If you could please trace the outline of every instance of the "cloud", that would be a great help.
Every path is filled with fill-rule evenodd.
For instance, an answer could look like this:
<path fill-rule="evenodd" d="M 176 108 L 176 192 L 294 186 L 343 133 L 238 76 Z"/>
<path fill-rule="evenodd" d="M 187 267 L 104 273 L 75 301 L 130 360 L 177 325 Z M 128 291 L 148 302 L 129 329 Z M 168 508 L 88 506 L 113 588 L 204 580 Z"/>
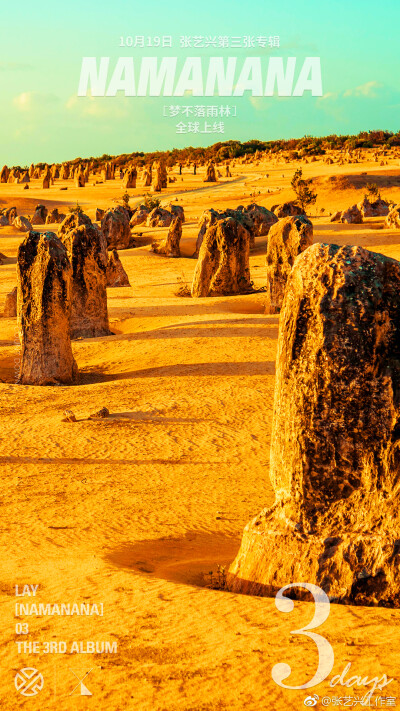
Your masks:
<path fill-rule="evenodd" d="M 343 99 L 376 99 L 380 95 L 388 91 L 381 82 L 374 81 L 370 81 L 356 87 L 340 92 L 326 92 L 323 96 L 318 99 L 318 103 L 339 101 Z"/>
<path fill-rule="evenodd" d="M 60 99 L 56 95 L 49 93 L 44 93 L 32 91 L 24 92 L 14 97 L 13 102 L 14 106 L 21 112 L 40 113 L 47 112 L 58 107 L 60 103 Z"/>
<path fill-rule="evenodd" d="M 131 97 L 120 96 L 116 97 L 94 97 L 90 95 L 83 97 L 79 97 L 73 94 L 67 101 L 65 105 L 68 111 L 82 117 L 92 117 L 108 119 L 112 118 L 116 119 L 125 118 L 129 115 L 129 101 Z"/>
<path fill-rule="evenodd" d="M 250 95 L 248 98 L 249 102 L 255 111 L 266 111 L 272 109 L 270 108 L 276 109 L 278 104 L 283 104 L 289 101 L 291 102 L 296 99 L 295 106 L 301 98 L 301 99 L 306 101 L 313 97 L 304 96 L 302 97 L 280 96 L 274 94 L 274 97 L 268 96 L 263 96 L 259 97 Z M 238 105 L 238 115 L 242 108 L 239 100 L 236 97 L 236 101 Z"/>
<path fill-rule="evenodd" d="M 339 97 L 339 93 L 337 92 L 326 92 L 323 96 L 318 99 L 319 102 L 324 101 L 330 100 L 334 100 L 338 98 Z"/>
<path fill-rule="evenodd" d="M 369 81 L 364 84 L 354 88 L 348 90 L 343 93 L 343 97 L 359 97 L 376 98 L 378 90 L 383 88 L 383 84 L 376 81 Z"/>
<path fill-rule="evenodd" d="M 400 102 L 400 92 L 395 88 L 377 81 L 371 80 L 355 87 L 338 92 L 327 92 L 317 100 L 316 105 L 319 109 L 342 125 L 356 124 L 363 128 L 381 126 L 385 127 L 392 126 L 393 122 L 387 119 L 395 109 L 392 108 Z"/>

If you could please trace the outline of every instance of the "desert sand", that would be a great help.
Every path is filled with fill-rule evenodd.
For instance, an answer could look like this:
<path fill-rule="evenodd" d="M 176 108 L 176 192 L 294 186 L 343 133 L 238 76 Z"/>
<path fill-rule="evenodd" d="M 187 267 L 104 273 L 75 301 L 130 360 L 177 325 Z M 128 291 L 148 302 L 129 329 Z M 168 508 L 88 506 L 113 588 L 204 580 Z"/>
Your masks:
<path fill-rule="evenodd" d="M 295 198 L 289 183 L 298 164 L 262 162 L 233 166 L 231 176 L 213 184 L 203 183 L 204 167 L 194 176 L 188 168 L 160 195 L 163 202 L 174 201 L 186 209 L 180 258 L 172 259 L 151 252 L 151 240 L 165 237 L 167 229 L 136 227 L 136 248 L 118 251 L 132 287 L 107 289 L 111 336 L 73 341 L 73 351 L 81 376 L 76 386 L 42 387 L 15 385 L 19 354 L 16 319 L 0 317 L 1 527 L 2 556 L 0 577 L 2 709 L 38 708 L 182 711 L 300 709 L 307 694 L 360 697 L 367 689 L 329 688 L 329 680 L 351 663 L 351 675 L 394 677 L 381 696 L 398 697 L 399 609 L 331 605 L 329 618 L 317 632 L 327 638 L 335 651 L 334 669 L 325 682 L 309 690 L 283 690 L 270 678 L 272 665 L 284 661 L 292 666 L 291 686 L 303 685 L 315 674 L 319 652 L 309 638 L 290 634 L 312 620 L 313 604 L 299 601 L 287 616 L 276 609 L 274 599 L 245 596 L 210 588 L 209 572 L 230 564 L 238 551 L 243 528 L 273 497 L 268 471 L 275 360 L 279 316 L 264 315 L 265 293 L 198 299 L 176 295 L 179 288 L 192 282 L 198 218 L 206 208 L 222 209 L 252 202 L 268 207 Z M 330 223 L 328 215 L 361 201 L 367 181 L 377 183 L 383 197 L 400 204 L 400 161 L 392 158 L 383 168 L 371 159 L 362 163 L 339 166 L 317 161 L 303 166 L 304 176 L 313 178 L 318 202 L 307 212 L 314 226 L 314 242 L 360 245 L 400 260 L 400 232 L 384 227 L 384 218 L 368 218 L 360 225 Z M 46 191 L 36 179 L 25 192 L 22 185 L 0 184 L 0 207 L 16 206 L 19 214 L 32 215 L 37 202 L 64 212 L 77 202 L 93 220 L 96 208 L 113 206 L 125 191 L 119 178 L 96 186 L 91 178 L 84 189 L 59 179 Z M 117 641 L 117 654 L 18 654 L 17 641 L 60 642 Z M 104 616 L 14 617 L 15 603 L 104 603 Z M 23 235 L 12 227 L 0 227 L 0 252 L 7 256 L 0 268 L 0 313 L 7 295 L 16 285 L 16 254 Z M 34 665 L 44 676 L 43 690 L 30 700 L 15 691 L 14 681 L 17 670 Z M 258 237 L 250 258 L 251 277 L 257 290 L 265 284 L 266 237 Z M 36 597 L 15 598 L 15 584 L 22 590 L 25 584 L 39 585 Z M 106 406 L 112 415 L 104 420 L 88 420 L 88 415 Z M 138 187 L 129 191 L 133 208 L 146 191 L 138 180 Z M 90 669 L 85 681 L 92 697 L 72 690 Z M 29 623 L 29 635 L 15 634 L 17 622 Z M 63 411 L 72 409 L 78 422 L 63 422 Z M 57 224 L 34 228 L 57 231 Z"/>

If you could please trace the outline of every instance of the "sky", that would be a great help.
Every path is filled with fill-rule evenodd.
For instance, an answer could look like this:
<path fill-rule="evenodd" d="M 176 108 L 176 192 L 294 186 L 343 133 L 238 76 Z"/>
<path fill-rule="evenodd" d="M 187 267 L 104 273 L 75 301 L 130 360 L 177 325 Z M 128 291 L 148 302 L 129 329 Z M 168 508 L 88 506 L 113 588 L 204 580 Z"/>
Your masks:
<path fill-rule="evenodd" d="M 378 128 L 396 131 L 400 129 L 400 45 L 398 38 L 400 23 L 400 3 L 396 0 L 371 1 L 325 0 L 284 0 L 280 2 L 265 0 L 168 0 L 70 0 L 63 3 L 52 0 L 18 0 L 17 4 L 3 0 L 0 49 L 1 121 L 0 144 L 0 165 L 28 165 L 32 162 L 60 162 L 78 157 L 85 157 L 206 145 L 225 140 L 268 140 L 309 135 L 345 134 Z M 201 56 L 206 65 L 210 56 L 237 56 L 239 65 L 248 56 L 260 56 L 264 64 L 272 56 L 297 58 L 297 66 L 301 66 L 305 57 L 321 57 L 322 97 L 314 97 L 308 91 L 301 97 L 252 97 L 248 91 L 241 97 L 133 97 L 120 92 L 114 97 L 77 97 L 81 65 L 83 56 L 109 57 L 112 68 L 119 56 L 133 56 L 138 63 L 143 56 L 177 56 L 181 65 L 187 56 Z M 219 117 L 208 123 L 223 123 L 223 133 L 177 133 L 176 124 L 197 121 L 203 130 L 205 118 L 167 115 L 170 103 L 176 106 L 220 106 L 235 107 L 236 116 Z M 279 47 L 231 48 L 181 48 L 181 37 L 204 37 L 279 37 Z M 130 37 L 172 36 L 173 48 L 120 47 L 121 39 Z"/>

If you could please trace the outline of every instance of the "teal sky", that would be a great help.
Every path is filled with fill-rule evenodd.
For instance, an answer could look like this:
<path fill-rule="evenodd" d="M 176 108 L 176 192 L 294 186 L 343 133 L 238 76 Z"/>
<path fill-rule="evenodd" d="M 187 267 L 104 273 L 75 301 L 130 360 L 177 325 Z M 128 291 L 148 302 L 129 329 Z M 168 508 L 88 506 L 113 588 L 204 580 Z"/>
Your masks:
<path fill-rule="evenodd" d="M 396 0 L 383 0 L 378 4 L 369 0 L 357 1 L 285 0 L 281 2 L 246 0 L 205 0 L 199 1 L 167 0 L 70 0 L 64 3 L 53 0 L 19 0 L 14 4 L 3 2 L 1 27 L 0 76 L 2 95 L 2 127 L 0 141 L 0 164 L 28 164 L 39 161 L 58 162 L 80 156 L 127 153 L 138 150 L 147 151 L 192 145 L 208 145 L 220 140 L 257 138 L 263 140 L 335 133 L 341 134 L 379 128 L 397 131 L 400 127 L 400 45 L 398 37 L 400 26 L 400 3 Z M 252 49 L 253 56 L 295 56 L 300 66 L 306 56 L 320 56 L 324 97 L 273 97 L 253 98 L 248 94 L 239 98 L 174 98 L 173 104 L 237 105 L 237 117 L 224 119 L 225 134 L 176 134 L 177 119 L 163 117 L 163 106 L 172 102 L 166 98 L 116 96 L 102 98 L 76 97 L 82 56 L 110 56 L 112 65 L 118 56 L 178 56 L 182 63 L 186 56 L 247 56 L 247 49 L 180 49 L 180 35 L 228 36 L 279 35 L 281 47 L 268 50 Z M 173 35 L 174 48 L 164 50 L 119 48 L 120 36 Z"/>

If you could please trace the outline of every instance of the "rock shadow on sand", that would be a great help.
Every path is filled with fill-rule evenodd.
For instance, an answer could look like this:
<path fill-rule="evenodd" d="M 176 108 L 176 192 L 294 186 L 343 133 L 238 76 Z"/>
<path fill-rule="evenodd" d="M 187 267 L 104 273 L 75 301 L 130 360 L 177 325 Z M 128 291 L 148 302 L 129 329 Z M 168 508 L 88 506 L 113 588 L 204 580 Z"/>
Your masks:
<path fill-rule="evenodd" d="M 166 366 L 161 366 L 132 371 L 125 373 L 117 374 L 107 373 L 103 371 L 101 366 L 97 366 L 92 369 L 87 368 L 79 374 L 79 385 L 92 384 L 102 382 L 108 382 L 127 379 L 145 378 L 207 376 L 222 376 L 226 377 L 233 376 L 237 377 L 250 376 L 263 376 L 275 374 L 275 361 L 261 361 L 251 362 L 247 361 L 245 362 L 214 362 L 186 364 L 177 364 Z"/>
<path fill-rule="evenodd" d="M 208 582 L 208 575 L 211 570 L 216 571 L 218 565 L 228 566 L 236 555 L 240 545 L 240 537 L 228 536 L 218 532 L 187 531 L 182 538 L 168 537 L 143 540 L 132 543 L 124 543 L 106 554 L 105 559 L 112 567 L 127 569 L 140 574 L 148 574 L 166 581 L 200 587 L 206 587 Z M 222 513 L 221 519 L 225 518 Z"/>

